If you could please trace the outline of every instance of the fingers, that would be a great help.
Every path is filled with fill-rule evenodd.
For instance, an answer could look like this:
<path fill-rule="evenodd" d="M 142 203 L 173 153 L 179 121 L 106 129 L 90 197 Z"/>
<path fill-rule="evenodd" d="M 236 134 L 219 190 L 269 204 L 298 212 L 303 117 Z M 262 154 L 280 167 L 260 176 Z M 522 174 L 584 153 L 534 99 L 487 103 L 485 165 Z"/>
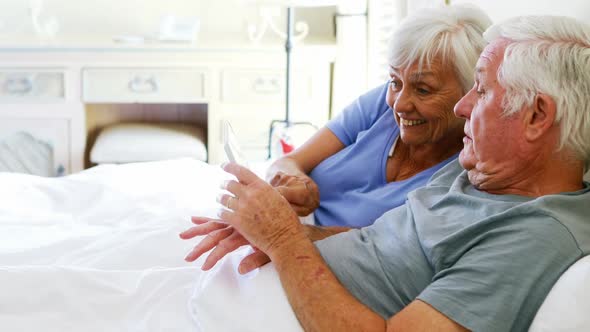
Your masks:
<path fill-rule="evenodd" d="M 217 202 L 224 206 L 228 209 L 236 211 L 239 206 L 239 199 L 238 197 L 226 194 L 221 194 L 216 198 Z"/>
<path fill-rule="evenodd" d="M 197 236 L 204 235 L 208 234 L 214 231 L 228 227 L 226 223 L 210 221 L 212 222 L 203 223 L 196 226 L 190 228 L 180 233 L 179 235 L 181 239 L 191 239 Z"/>
<path fill-rule="evenodd" d="M 236 176 L 240 183 L 247 185 L 259 180 L 262 181 L 255 174 L 248 169 L 236 163 L 231 162 L 223 165 L 222 167 L 225 171 Z"/>
<path fill-rule="evenodd" d="M 249 243 L 237 232 L 235 230 L 230 236 L 220 241 L 211 252 L 208 256 L 201 268 L 206 271 L 210 269 L 220 260 L 226 255 L 234 251 L 240 247 Z"/>
<path fill-rule="evenodd" d="M 292 204 L 299 205 L 303 205 L 307 198 L 307 190 L 303 184 L 295 187 L 289 187 L 281 186 L 275 188 L 284 198 Z"/>
<path fill-rule="evenodd" d="M 282 185 L 284 185 L 290 176 L 291 178 L 291 176 L 281 171 L 277 171 L 269 183 L 271 186 L 276 187 Z"/>
<path fill-rule="evenodd" d="M 191 221 L 195 224 L 201 224 L 206 223 L 210 221 L 214 221 L 213 219 L 205 217 L 191 216 Z"/>
<path fill-rule="evenodd" d="M 274 187 L 275 186 L 277 186 L 281 178 L 281 173 L 283 172 L 277 172 L 271 179 L 269 182 L 270 185 Z"/>
<path fill-rule="evenodd" d="M 226 223 L 222 220 L 218 219 L 214 219 L 209 217 L 191 216 L 191 222 L 198 225 L 208 223 L 210 222 L 213 223 L 225 224 L 227 227 L 227 223 Z"/>
<path fill-rule="evenodd" d="M 244 195 L 244 189 L 245 191 L 244 185 L 233 180 L 227 180 L 222 183 L 221 188 L 229 192 L 235 196 L 235 197 L 239 197 Z"/>
<path fill-rule="evenodd" d="M 312 213 L 315 209 L 307 206 L 303 206 L 291 204 L 292 209 L 293 209 L 298 216 L 303 217 L 308 215 Z"/>
<path fill-rule="evenodd" d="M 192 262 L 199 258 L 202 254 L 210 250 L 216 246 L 220 241 L 230 236 L 234 232 L 234 228 L 230 226 L 226 226 L 225 228 L 219 229 L 208 233 L 206 237 L 201 240 L 194 248 L 184 259 L 188 262 Z"/>
<path fill-rule="evenodd" d="M 270 262 L 269 256 L 256 248 L 253 253 L 245 257 L 241 262 L 238 268 L 239 274 L 245 274 L 254 270 Z"/>

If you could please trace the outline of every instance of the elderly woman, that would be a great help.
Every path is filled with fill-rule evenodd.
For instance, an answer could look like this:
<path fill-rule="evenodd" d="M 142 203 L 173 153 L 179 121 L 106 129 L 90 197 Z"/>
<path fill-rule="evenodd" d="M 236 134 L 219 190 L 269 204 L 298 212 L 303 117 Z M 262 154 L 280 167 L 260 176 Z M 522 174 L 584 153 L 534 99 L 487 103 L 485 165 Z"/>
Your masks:
<path fill-rule="evenodd" d="M 298 215 L 304 216 L 314 212 L 316 225 L 329 226 L 361 227 L 371 224 L 385 212 L 404 203 L 408 192 L 424 185 L 433 173 L 457 157 L 462 145 L 464 120 L 454 117 L 453 106 L 473 85 L 473 69 L 479 54 L 485 45 L 481 34 L 491 22 L 485 13 L 473 7 L 450 6 L 421 11 L 403 21 L 391 38 L 389 64 L 389 82 L 361 96 L 301 147 L 290 154 L 278 160 L 269 168 L 267 179 L 289 202 Z"/>
<path fill-rule="evenodd" d="M 408 192 L 424 185 L 435 172 L 458 156 L 462 143 L 464 120 L 453 116 L 453 106 L 473 86 L 473 70 L 479 54 L 485 45 L 482 34 L 490 23 L 488 16 L 476 7 L 448 6 L 435 9 L 425 9 L 404 20 L 392 36 L 390 50 L 389 82 L 360 97 L 299 149 L 274 163 L 268 171 L 270 182 L 290 203 L 299 216 L 309 215 L 314 209 L 316 225 L 331 226 L 329 233 L 370 225 L 385 212 L 404 203 Z M 181 234 L 182 238 L 188 239 L 198 235 L 209 235 L 186 257 L 190 262 L 215 247 L 201 268 L 208 270 L 226 254 L 247 243 L 243 237 L 230 226 L 207 218 L 193 217 L 193 221 L 197 226 Z M 269 261 L 267 256 L 256 249 L 254 253 L 245 258 L 239 268 L 241 273 L 245 273 Z M 309 228 L 309 232 L 324 232 L 323 228 Z"/>

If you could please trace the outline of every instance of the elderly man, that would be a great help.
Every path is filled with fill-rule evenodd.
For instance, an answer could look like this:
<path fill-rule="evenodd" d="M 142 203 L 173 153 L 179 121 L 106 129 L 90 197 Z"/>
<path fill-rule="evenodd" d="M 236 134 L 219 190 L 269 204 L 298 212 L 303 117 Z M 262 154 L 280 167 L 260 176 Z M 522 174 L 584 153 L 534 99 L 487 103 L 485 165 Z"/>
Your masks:
<path fill-rule="evenodd" d="M 223 195 L 219 200 L 229 208 L 220 212 L 220 219 L 274 261 L 290 303 L 305 330 L 356 331 L 465 331 L 525 331 L 551 287 L 568 267 L 590 251 L 590 185 L 581 180 L 585 164 L 590 157 L 590 28 L 571 19 L 554 17 L 521 17 L 492 27 L 485 34 L 488 44 L 477 63 L 474 88 L 455 106 L 455 115 L 466 119 L 464 146 L 459 158 L 434 175 L 427 187 L 415 191 L 409 195 L 406 204 L 385 214 L 372 226 L 340 233 L 312 243 L 321 234 L 301 225 L 285 199 L 251 172 L 235 164 L 224 165 L 224 169 L 240 180 L 227 182 L 226 189 L 233 195 Z M 222 240 L 216 249 L 224 254 L 229 246 Z M 185 238 L 199 232 L 187 230 Z"/>

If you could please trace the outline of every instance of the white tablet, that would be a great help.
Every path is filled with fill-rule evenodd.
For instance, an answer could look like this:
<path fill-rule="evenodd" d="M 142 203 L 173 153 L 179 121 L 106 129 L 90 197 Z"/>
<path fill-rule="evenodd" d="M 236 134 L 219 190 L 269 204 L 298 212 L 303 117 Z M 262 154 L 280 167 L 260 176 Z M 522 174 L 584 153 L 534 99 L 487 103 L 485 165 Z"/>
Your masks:
<path fill-rule="evenodd" d="M 237 138 L 229 122 L 227 121 L 223 121 L 223 127 L 224 149 L 229 161 L 234 162 L 241 165 L 245 167 L 249 167 L 248 162 L 240 148 L 238 143 Z"/>

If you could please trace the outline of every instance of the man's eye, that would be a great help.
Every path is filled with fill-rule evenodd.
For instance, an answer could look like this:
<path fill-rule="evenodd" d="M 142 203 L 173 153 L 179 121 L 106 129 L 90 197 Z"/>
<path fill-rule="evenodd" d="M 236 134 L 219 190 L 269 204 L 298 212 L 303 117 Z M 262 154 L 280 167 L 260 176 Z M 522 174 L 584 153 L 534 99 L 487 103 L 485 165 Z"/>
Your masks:
<path fill-rule="evenodd" d="M 392 89 L 394 90 L 399 89 L 401 85 L 397 80 L 393 79 L 391 81 L 390 79 L 390 84 Z"/>
<path fill-rule="evenodd" d="M 424 95 L 426 95 L 430 93 L 430 91 L 426 89 L 422 88 L 417 88 L 416 90 L 419 94 Z"/>

